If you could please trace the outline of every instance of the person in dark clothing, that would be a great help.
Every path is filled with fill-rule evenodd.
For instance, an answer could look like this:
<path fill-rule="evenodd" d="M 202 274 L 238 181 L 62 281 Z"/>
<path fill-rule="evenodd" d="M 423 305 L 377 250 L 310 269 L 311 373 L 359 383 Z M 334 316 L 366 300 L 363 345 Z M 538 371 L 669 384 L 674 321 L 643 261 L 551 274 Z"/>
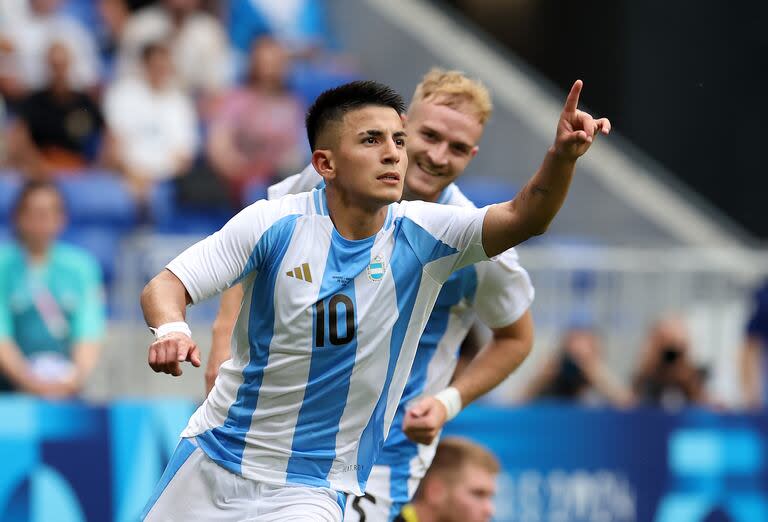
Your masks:
<path fill-rule="evenodd" d="M 65 43 L 54 42 L 48 50 L 47 56 L 49 79 L 47 86 L 23 99 L 18 110 L 18 119 L 10 130 L 9 149 L 11 164 L 32 178 L 48 178 L 57 173 L 80 170 L 92 164 L 96 159 L 99 139 L 104 129 L 104 121 L 100 109 L 90 96 L 73 88 L 69 80 L 69 71 L 72 61 L 71 51 Z"/>

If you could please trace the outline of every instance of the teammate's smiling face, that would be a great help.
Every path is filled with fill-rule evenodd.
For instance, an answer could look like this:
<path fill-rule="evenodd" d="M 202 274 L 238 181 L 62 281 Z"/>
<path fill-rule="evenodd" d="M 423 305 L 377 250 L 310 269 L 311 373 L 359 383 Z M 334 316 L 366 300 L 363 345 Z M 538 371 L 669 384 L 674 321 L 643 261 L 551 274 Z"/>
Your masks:
<path fill-rule="evenodd" d="M 409 135 L 408 148 L 409 166 L 406 177 L 406 190 L 409 197 L 429 201 L 436 201 L 443 190 L 452 182 L 462 174 L 471 160 L 478 152 L 477 144 L 483 132 L 483 126 L 471 112 L 428 101 L 415 101 L 411 106 L 408 114 L 407 127 Z"/>
<path fill-rule="evenodd" d="M 333 170 L 330 178 L 324 175 L 326 182 L 333 185 L 343 196 L 345 201 L 356 205 L 378 207 L 397 201 L 402 197 L 403 186 L 408 160 L 406 152 L 406 135 L 401 116 L 393 108 L 377 106 L 367 106 L 346 114 L 340 124 L 337 141 L 330 151 Z"/>

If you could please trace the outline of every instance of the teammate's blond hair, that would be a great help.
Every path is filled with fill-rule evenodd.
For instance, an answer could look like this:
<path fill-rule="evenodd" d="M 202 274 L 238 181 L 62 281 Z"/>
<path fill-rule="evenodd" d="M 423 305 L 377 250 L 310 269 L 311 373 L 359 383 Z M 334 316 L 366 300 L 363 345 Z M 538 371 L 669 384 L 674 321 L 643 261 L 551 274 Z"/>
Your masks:
<path fill-rule="evenodd" d="M 469 465 L 477 467 L 495 475 L 500 472 L 500 464 L 496 457 L 484 447 L 465 438 L 452 436 L 442 439 L 438 445 L 434 459 L 413 499 L 420 499 L 424 493 L 423 485 L 435 478 L 439 478 L 448 483 L 454 483 L 461 480 L 461 475 L 465 467 Z"/>
<path fill-rule="evenodd" d="M 426 101 L 446 106 L 463 111 L 467 108 L 476 116 L 481 124 L 485 124 L 490 117 L 493 109 L 491 98 L 487 88 L 479 81 L 470 78 L 460 71 L 433 68 L 425 75 L 417 86 L 413 98 L 413 102 L 420 101 Z"/>

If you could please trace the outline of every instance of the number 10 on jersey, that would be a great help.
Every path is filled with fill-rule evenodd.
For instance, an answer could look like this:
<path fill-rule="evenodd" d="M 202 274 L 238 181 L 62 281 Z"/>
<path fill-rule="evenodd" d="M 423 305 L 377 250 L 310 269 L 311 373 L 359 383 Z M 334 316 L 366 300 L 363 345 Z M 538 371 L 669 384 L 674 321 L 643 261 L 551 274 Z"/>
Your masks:
<path fill-rule="evenodd" d="M 326 340 L 326 330 L 328 333 L 328 339 L 332 345 L 338 346 L 347 344 L 353 340 L 356 334 L 355 329 L 356 325 L 354 303 L 347 295 L 339 293 L 332 296 L 327 302 L 327 314 L 326 310 L 326 300 L 318 301 L 315 305 L 315 346 L 321 348 L 325 346 Z"/>

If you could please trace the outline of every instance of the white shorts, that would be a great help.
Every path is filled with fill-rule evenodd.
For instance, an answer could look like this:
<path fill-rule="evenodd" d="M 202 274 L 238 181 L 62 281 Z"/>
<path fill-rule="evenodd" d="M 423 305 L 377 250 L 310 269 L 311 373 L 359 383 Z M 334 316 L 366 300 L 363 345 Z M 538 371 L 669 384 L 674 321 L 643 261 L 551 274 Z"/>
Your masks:
<path fill-rule="evenodd" d="M 193 439 L 182 439 L 172 457 L 141 517 L 145 522 L 207 521 L 228 522 L 287 522 L 291 521 L 324 522 L 341 522 L 346 495 L 327 488 L 268 484 L 244 478 L 225 469 L 207 457 Z"/>
<path fill-rule="evenodd" d="M 357 497 L 352 495 L 348 496 L 344 513 L 344 522 L 391 522 L 399 513 L 406 502 L 394 503 L 392 499 L 391 467 L 375 465 L 372 470 L 367 482 L 364 497 Z M 404 489 L 410 500 L 420 481 L 412 477 L 402 477 L 398 487 Z"/>

